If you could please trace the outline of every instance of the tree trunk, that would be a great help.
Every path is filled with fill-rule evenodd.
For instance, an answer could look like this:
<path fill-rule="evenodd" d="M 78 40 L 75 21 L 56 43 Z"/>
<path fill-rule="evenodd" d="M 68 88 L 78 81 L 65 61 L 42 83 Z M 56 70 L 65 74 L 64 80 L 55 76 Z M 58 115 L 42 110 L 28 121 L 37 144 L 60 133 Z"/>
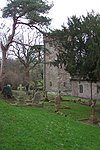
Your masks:
<path fill-rule="evenodd" d="M 90 83 L 90 95 L 89 106 L 93 105 L 92 104 L 92 80 Z"/>
<path fill-rule="evenodd" d="M 92 82 L 91 80 L 90 84 L 91 96 L 90 98 L 92 102 Z"/>
<path fill-rule="evenodd" d="M 30 76 L 29 71 L 29 67 L 25 67 L 25 82 L 28 83 L 30 82 Z"/>
<path fill-rule="evenodd" d="M 14 15 L 13 20 L 12 30 L 11 34 L 7 37 L 6 36 L 7 41 L 6 44 L 3 44 L 2 40 L 0 43 L 2 54 L 1 70 L 0 81 L 0 85 L 1 89 L 0 87 L 1 90 L 6 82 L 6 68 L 7 64 L 6 66 L 7 60 L 6 62 L 7 58 L 6 60 L 6 55 L 11 43 L 12 43 L 13 38 L 15 33 L 16 27 L 17 22 L 16 15 Z"/>
<path fill-rule="evenodd" d="M 5 48 L 2 49 L 1 47 L 2 53 L 2 59 L 1 64 L 1 68 L 0 81 L 0 87 L 1 91 L 4 85 L 5 83 L 6 85 L 6 69 L 7 61 L 6 54 L 7 52 Z"/>

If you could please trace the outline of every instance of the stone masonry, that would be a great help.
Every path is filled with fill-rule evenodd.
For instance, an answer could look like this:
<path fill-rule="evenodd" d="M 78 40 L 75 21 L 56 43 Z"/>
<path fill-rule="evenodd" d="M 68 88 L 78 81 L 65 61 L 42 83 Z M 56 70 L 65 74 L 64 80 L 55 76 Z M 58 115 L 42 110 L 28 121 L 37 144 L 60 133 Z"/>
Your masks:
<path fill-rule="evenodd" d="M 45 80 L 46 87 L 45 85 L 46 91 L 51 92 L 59 93 L 60 90 L 61 94 L 67 95 L 71 95 L 71 88 L 70 75 L 67 71 L 66 73 L 64 69 L 60 67 L 56 67 L 52 65 L 51 66 L 51 62 L 55 60 L 56 59 L 56 55 L 57 51 L 54 45 L 53 44 L 53 43 L 46 42 L 45 44 L 45 48 L 49 50 L 49 51 L 46 52 L 45 57 L 45 78 L 46 82 Z"/>
<path fill-rule="evenodd" d="M 91 96 L 91 91 L 90 82 L 86 81 L 80 81 L 80 82 L 77 80 L 72 80 L 69 73 L 65 71 L 63 67 L 56 67 L 52 65 L 51 66 L 51 62 L 55 60 L 56 58 L 57 50 L 57 46 L 54 45 L 54 41 L 51 41 L 53 40 L 47 38 L 46 40 L 45 38 L 45 48 L 46 50 L 44 60 L 44 82 L 45 90 L 48 92 L 60 93 L 58 92 L 60 91 L 62 95 L 70 95 L 78 97 L 89 98 L 90 100 Z M 92 84 L 92 98 L 95 99 L 100 100 L 100 82 L 97 82 Z"/>

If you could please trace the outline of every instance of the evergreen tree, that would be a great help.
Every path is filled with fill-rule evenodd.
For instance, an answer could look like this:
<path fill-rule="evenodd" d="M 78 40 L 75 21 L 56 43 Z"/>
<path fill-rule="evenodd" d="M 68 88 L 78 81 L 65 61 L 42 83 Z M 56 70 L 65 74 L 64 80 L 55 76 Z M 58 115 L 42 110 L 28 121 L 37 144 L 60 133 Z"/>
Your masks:
<path fill-rule="evenodd" d="M 56 39 L 57 42 L 61 44 L 62 48 L 59 49 L 59 53 L 57 55 L 57 60 L 53 63 L 56 65 L 58 65 L 58 63 L 64 64 L 65 70 L 69 72 L 70 73 L 72 77 L 76 77 L 80 80 L 83 79 L 87 80 L 91 82 L 91 100 L 92 98 L 92 82 L 97 82 L 95 81 L 100 80 L 100 14 L 96 14 L 93 12 L 91 13 L 87 13 L 87 16 L 81 16 L 79 17 L 73 16 L 70 18 L 68 18 L 67 27 L 63 26 L 61 31 L 57 30 L 53 32 L 50 34 L 52 38 Z"/>

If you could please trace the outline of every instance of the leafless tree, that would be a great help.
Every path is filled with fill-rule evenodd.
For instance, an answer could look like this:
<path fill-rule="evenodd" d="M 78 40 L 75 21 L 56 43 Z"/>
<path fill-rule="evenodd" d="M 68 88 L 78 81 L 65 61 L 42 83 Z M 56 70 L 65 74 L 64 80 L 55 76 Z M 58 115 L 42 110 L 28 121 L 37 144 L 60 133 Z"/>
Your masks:
<path fill-rule="evenodd" d="M 14 43 L 12 45 L 10 49 L 10 54 L 11 54 L 19 59 L 20 63 L 24 66 L 25 78 L 26 83 L 29 83 L 30 81 L 30 72 L 37 64 L 41 63 L 41 62 L 43 59 L 43 45 L 41 40 L 42 38 L 42 34 L 36 30 L 34 32 L 30 32 L 32 31 L 28 29 L 24 29 L 22 26 L 21 28 L 20 33 L 17 37 L 16 35 L 16 40 L 13 40 Z"/>
<path fill-rule="evenodd" d="M 2 10 L 2 17 L 6 19 L 7 20 L 6 25 L 7 27 L 8 25 L 9 20 L 10 22 L 9 29 L 5 35 L 5 40 L 1 38 L 0 42 L 2 57 L 1 73 L 0 78 L 0 87 L 3 87 L 5 81 L 6 71 L 6 61 L 7 53 L 13 41 L 16 34 L 16 31 L 18 31 L 18 28 L 22 25 L 26 26 L 33 30 L 34 28 L 41 32 L 42 34 L 46 33 L 42 31 L 41 28 L 45 26 L 46 28 L 50 23 L 51 19 L 47 17 L 46 16 L 46 15 L 49 11 L 52 8 L 53 4 L 48 4 L 47 1 L 33 1 L 25 0 L 27 1 L 19 0 L 21 1 L 11 0 L 7 0 L 7 4 Z M 24 50 L 24 46 L 22 46 L 23 48 Z"/>

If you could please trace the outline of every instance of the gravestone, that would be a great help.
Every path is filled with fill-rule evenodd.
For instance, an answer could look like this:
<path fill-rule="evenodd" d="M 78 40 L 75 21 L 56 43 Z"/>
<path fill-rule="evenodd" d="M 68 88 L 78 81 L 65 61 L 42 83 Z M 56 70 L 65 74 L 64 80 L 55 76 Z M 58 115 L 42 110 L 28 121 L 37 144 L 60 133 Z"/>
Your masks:
<path fill-rule="evenodd" d="M 35 104 L 39 104 L 39 103 L 41 99 L 41 95 L 39 91 L 37 91 L 36 93 L 35 91 L 34 98 L 34 102 Z"/>
<path fill-rule="evenodd" d="M 22 90 L 22 84 L 20 84 L 18 88 L 21 92 Z"/>
<path fill-rule="evenodd" d="M 43 106 L 43 103 L 41 103 L 41 93 L 38 91 L 36 91 L 34 95 L 33 102 L 34 105 L 39 106 Z"/>
<path fill-rule="evenodd" d="M 2 93 L 4 97 L 8 98 L 12 98 L 12 93 L 11 86 L 7 85 L 6 84 L 3 88 Z"/>
<path fill-rule="evenodd" d="M 60 96 L 56 96 L 55 99 L 55 108 L 56 110 L 54 111 L 58 111 L 61 105 L 60 103 L 61 99 Z"/>

